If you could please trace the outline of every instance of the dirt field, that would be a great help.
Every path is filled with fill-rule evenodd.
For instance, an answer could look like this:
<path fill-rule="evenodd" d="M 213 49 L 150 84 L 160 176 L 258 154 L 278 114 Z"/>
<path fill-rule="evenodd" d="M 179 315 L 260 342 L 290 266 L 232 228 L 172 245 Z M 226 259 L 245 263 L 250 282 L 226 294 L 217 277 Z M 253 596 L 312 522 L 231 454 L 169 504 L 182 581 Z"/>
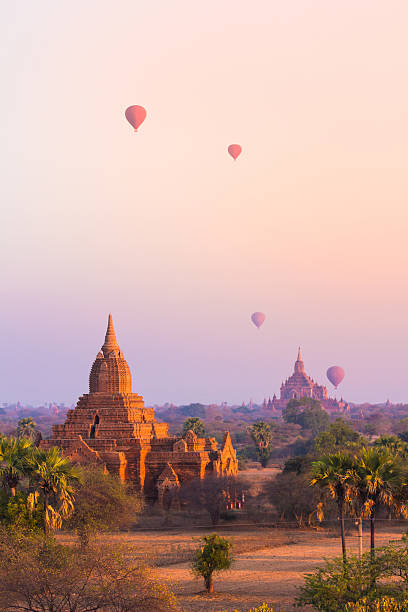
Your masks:
<path fill-rule="evenodd" d="M 234 526 L 230 528 L 217 528 L 217 533 L 233 540 L 236 559 L 232 568 L 215 579 L 216 594 L 210 598 L 202 593 L 203 585 L 202 580 L 194 578 L 190 570 L 192 553 L 203 530 L 175 530 L 159 532 L 143 531 L 126 534 L 106 535 L 103 539 L 107 542 L 121 542 L 130 546 L 131 556 L 156 564 L 159 577 L 167 582 L 178 598 L 184 612 L 210 612 L 231 611 L 247 612 L 250 608 L 264 602 L 273 604 L 275 611 L 292 612 L 297 587 L 303 582 L 303 574 L 314 569 L 326 557 L 339 556 L 341 551 L 339 537 L 316 532 L 267 528 L 251 530 Z M 399 538 L 407 527 L 402 525 L 389 530 L 379 529 L 376 540 L 378 546 Z M 357 553 L 357 539 L 356 534 L 347 537 L 348 548 Z M 364 548 L 369 548 L 369 533 L 364 533 Z M 60 539 L 66 542 L 72 541 L 72 537 L 61 534 Z M 209 528 L 206 533 L 213 532 Z"/>
<path fill-rule="evenodd" d="M 296 593 L 296 589 L 303 581 L 303 574 L 314 569 L 325 557 L 336 556 L 341 552 L 338 538 L 331 537 L 316 533 L 294 531 L 287 534 L 290 542 L 238 555 L 232 569 L 215 580 L 216 595 L 210 599 L 200 593 L 202 589 L 202 582 L 191 575 L 188 563 L 181 564 L 159 569 L 160 576 L 170 582 L 185 612 L 208 612 L 231 611 L 247 612 L 250 608 L 263 602 L 273 604 L 275 610 L 286 612 L 295 610 L 292 604 Z M 376 545 L 382 545 L 391 540 L 399 539 L 399 535 L 395 531 L 379 533 Z M 348 537 L 348 545 L 357 553 L 357 537 Z M 365 548 L 369 546 L 368 534 L 365 534 Z"/>

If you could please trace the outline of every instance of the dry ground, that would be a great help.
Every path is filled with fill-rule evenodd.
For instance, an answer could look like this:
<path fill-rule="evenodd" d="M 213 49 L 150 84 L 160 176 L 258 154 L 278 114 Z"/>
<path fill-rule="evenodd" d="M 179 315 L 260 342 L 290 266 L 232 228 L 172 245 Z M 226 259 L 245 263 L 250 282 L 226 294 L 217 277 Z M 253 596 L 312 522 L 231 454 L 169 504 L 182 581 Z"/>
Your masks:
<path fill-rule="evenodd" d="M 143 559 L 158 566 L 157 573 L 166 581 L 177 596 L 184 612 L 210 612 L 231 611 L 247 612 L 250 608 L 263 602 L 273 604 L 275 610 L 282 612 L 292 612 L 297 587 L 303 583 L 303 574 L 314 569 L 325 557 L 340 556 L 339 537 L 318 532 L 267 528 L 250 529 L 234 525 L 229 528 L 223 527 L 217 528 L 217 533 L 233 540 L 236 560 L 232 568 L 215 579 L 216 594 L 209 598 L 202 593 L 203 585 L 202 580 L 194 578 L 190 570 L 192 552 L 197 546 L 198 538 L 205 533 L 210 533 L 214 530 L 196 530 L 144 531 L 102 536 L 105 542 L 120 542 L 129 545 L 132 557 Z M 380 546 L 399 537 L 407 528 L 406 524 L 389 529 L 378 529 L 376 545 Z M 357 533 L 347 537 L 348 548 L 357 553 Z M 66 542 L 72 541 L 72 535 L 60 534 L 60 539 Z M 365 532 L 365 549 L 369 548 L 369 534 Z"/>
<path fill-rule="evenodd" d="M 185 563 L 159 569 L 159 575 L 171 584 L 185 612 L 218 612 L 222 610 L 229 612 L 236 610 L 240 612 L 247 612 L 250 608 L 264 602 L 273 604 L 275 610 L 286 612 L 295 610 L 293 603 L 297 587 L 303 583 L 303 574 L 314 569 L 325 557 L 338 556 L 341 552 L 338 538 L 318 533 L 293 531 L 287 534 L 291 543 L 280 544 L 276 546 L 270 546 L 251 552 L 239 554 L 231 570 L 226 572 L 215 581 L 216 597 L 209 599 L 201 594 L 202 582 L 191 575 L 189 565 Z M 376 545 L 383 545 L 391 540 L 400 539 L 395 530 L 391 532 L 383 532 L 378 534 Z M 352 536 L 348 538 L 348 544 L 357 554 L 357 538 Z M 365 534 L 365 548 L 369 547 L 369 536 Z M 258 534 L 262 538 L 262 530 Z"/>

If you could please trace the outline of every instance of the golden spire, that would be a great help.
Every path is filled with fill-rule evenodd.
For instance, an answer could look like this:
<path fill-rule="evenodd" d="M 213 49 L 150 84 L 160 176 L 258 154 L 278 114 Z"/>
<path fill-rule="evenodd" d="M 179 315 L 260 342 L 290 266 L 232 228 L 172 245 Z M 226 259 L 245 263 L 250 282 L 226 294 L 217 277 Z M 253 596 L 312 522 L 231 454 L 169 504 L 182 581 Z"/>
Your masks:
<path fill-rule="evenodd" d="M 116 337 L 113 325 L 112 315 L 110 313 L 108 319 L 108 324 L 106 333 L 105 337 L 105 341 L 102 347 L 102 350 L 105 357 L 113 351 L 119 351 L 120 349 L 117 343 Z"/>
<path fill-rule="evenodd" d="M 297 361 L 302 361 L 301 350 L 300 346 L 299 345 L 298 352 Z"/>

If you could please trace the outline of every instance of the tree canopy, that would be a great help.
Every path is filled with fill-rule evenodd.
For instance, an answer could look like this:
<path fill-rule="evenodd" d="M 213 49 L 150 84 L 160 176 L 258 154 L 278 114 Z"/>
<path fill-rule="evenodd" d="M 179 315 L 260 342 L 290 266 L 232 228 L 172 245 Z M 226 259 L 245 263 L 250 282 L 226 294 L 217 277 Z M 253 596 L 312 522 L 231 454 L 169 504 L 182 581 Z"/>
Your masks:
<path fill-rule="evenodd" d="M 330 418 L 327 412 L 322 407 L 319 401 L 309 398 L 302 398 L 298 400 L 294 398 L 288 402 L 287 406 L 282 412 L 283 419 L 288 423 L 292 423 L 300 425 L 303 430 L 311 430 L 313 437 L 314 437 L 323 431 L 327 430 L 330 424 Z"/>
<path fill-rule="evenodd" d="M 213 576 L 214 572 L 218 572 L 224 570 L 229 569 L 232 563 L 231 545 L 230 541 L 214 533 L 214 534 L 201 538 L 202 544 L 195 554 L 192 568 L 194 573 L 203 577 L 207 592 L 213 593 Z"/>
<path fill-rule="evenodd" d="M 199 417 L 189 417 L 184 421 L 182 435 L 184 436 L 190 429 L 199 437 L 205 436 L 205 428 L 203 423 Z"/>

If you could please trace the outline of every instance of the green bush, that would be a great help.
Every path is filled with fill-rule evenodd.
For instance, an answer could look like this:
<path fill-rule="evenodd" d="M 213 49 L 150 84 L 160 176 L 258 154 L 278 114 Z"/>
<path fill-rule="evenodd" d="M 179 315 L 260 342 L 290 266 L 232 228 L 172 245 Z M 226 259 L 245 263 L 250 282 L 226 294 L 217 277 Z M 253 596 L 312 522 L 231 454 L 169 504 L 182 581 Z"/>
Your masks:
<path fill-rule="evenodd" d="M 232 563 L 231 542 L 225 538 L 221 537 L 214 533 L 208 536 L 201 537 L 202 544 L 195 554 L 192 567 L 194 573 L 203 577 L 206 589 L 209 593 L 213 593 L 213 573 L 224 570 L 229 569 Z"/>
<path fill-rule="evenodd" d="M 43 527 L 44 517 L 44 510 L 38 499 L 38 495 L 33 493 L 27 494 L 20 491 L 14 496 L 9 496 L 3 491 L 1 491 L 0 498 L 0 522 L 9 527 L 12 527 L 26 531 L 41 531 Z"/>
<path fill-rule="evenodd" d="M 296 606 L 312 605 L 315 609 L 327 612 L 348 611 L 352 610 L 364 612 L 408 611 L 407 605 L 408 599 L 408 547 L 404 540 L 375 550 L 375 557 L 373 562 L 369 553 L 363 555 L 361 562 L 357 557 L 348 557 L 346 566 L 344 566 L 341 558 L 326 561 L 325 565 L 314 572 L 305 576 L 305 582 L 296 601 Z"/>
<path fill-rule="evenodd" d="M 399 602 L 393 598 L 383 597 L 383 598 L 370 602 L 365 598 L 356 603 L 350 603 L 346 605 L 345 612 L 408 612 L 408 601 Z"/>

